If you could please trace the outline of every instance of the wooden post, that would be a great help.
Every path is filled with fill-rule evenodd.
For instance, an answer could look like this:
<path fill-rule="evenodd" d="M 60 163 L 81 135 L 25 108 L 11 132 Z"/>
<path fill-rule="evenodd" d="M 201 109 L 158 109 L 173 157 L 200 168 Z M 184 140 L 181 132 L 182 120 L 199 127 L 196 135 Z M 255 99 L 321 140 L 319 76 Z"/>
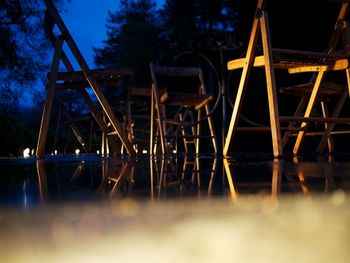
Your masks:
<path fill-rule="evenodd" d="M 41 158 L 44 156 L 47 137 L 48 130 L 51 114 L 54 97 L 56 80 L 57 76 L 62 49 L 63 41 L 62 39 L 58 38 L 55 44 L 55 49 L 51 69 L 52 74 L 50 76 L 44 107 L 41 121 L 38 139 L 36 153 L 37 157 Z"/>

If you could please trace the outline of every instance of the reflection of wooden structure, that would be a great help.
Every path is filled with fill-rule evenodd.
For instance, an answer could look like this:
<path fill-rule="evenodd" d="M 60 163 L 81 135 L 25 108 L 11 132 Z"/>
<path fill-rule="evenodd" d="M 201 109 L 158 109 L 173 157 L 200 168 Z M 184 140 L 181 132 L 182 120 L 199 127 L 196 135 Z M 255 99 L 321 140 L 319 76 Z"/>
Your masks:
<path fill-rule="evenodd" d="M 329 140 L 329 137 L 333 130 L 335 124 L 346 123 L 350 123 L 350 118 L 338 118 L 341 109 L 348 94 L 348 90 L 335 88 L 331 90 L 324 81 L 326 73 L 330 71 L 337 71 L 341 70 L 345 71 L 348 81 L 348 87 L 350 79 L 349 63 L 347 58 L 349 50 L 349 25 L 344 19 L 347 13 L 349 2 L 348 0 L 341 1 L 341 7 L 330 43 L 326 52 L 315 52 L 292 50 L 276 49 L 272 48 L 269 25 L 268 16 L 267 12 L 265 8 L 267 0 L 258 0 L 257 6 L 247 51 L 245 58 L 237 59 L 228 62 L 228 70 L 242 69 L 242 73 L 237 93 L 227 137 L 223 151 L 223 155 L 227 155 L 235 132 L 239 130 L 237 125 L 250 72 L 253 67 L 261 67 L 265 69 L 270 125 L 267 129 L 271 131 L 273 151 L 275 157 L 283 155 L 283 146 L 288 138 L 291 131 L 297 132 L 297 137 L 293 151 L 294 155 L 298 153 L 309 124 L 317 122 L 327 124 L 325 127 L 326 131 L 322 133 L 323 137 L 319 149 L 320 151 Z M 293 87 L 292 90 L 300 95 L 302 99 L 293 117 L 280 117 L 279 112 L 277 98 L 277 91 L 275 77 L 275 69 L 287 69 L 290 74 L 308 72 L 313 72 L 314 74 L 309 83 L 301 86 Z M 328 114 L 325 103 L 322 103 L 324 111 L 323 118 L 311 117 L 311 113 L 315 105 L 317 98 L 327 96 L 331 93 L 340 93 L 340 97 L 336 106 L 332 114 Z M 261 33 L 263 51 L 263 55 L 259 56 L 255 54 L 259 35 Z M 285 122 L 289 123 L 285 137 L 282 142 L 280 122 Z M 341 52 L 336 52 L 341 33 L 345 44 L 345 49 Z M 242 130 L 263 131 L 267 131 L 266 127 L 243 127 Z M 303 112 L 305 105 L 306 107 L 303 117 L 299 115 Z M 296 123 L 301 123 L 300 127 L 296 127 Z"/>
<path fill-rule="evenodd" d="M 170 158 L 150 158 L 150 171 L 151 193 L 152 199 L 156 195 L 160 198 L 170 192 L 170 189 L 174 191 L 176 195 L 184 196 L 188 194 L 196 194 L 200 197 L 204 189 L 207 189 L 207 195 L 210 196 L 213 190 L 213 184 L 216 176 L 217 162 L 217 158 L 215 157 L 211 159 L 212 163 L 208 162 L 208 159 L 204 158 L 202 159 L 197 156 L 190 157 L 185 155 L 184 159 Z M 209 180 L 207 187 L 203 187 L 203 182 L 207 177 Z M 157 192 L 153 190 L 155 185 Z M 190 193 L 187 191 L 190 190 Z"/>
<path fill-rule="evenodd" d="M 194 67 L 168 67 L 151 64 L 152 82 L 152 90 L 151 123 L 150 142 L 150 153 L 156 153 L 159 145 L 163 154 L 168 153 L 172 150 L 172 145 L 176 150 L 178 137 L 183 140 L 185 153 L 189 152 L 189 144 L 195 145 L 195 153 L 199 154 L 200 140 L 207 136 L 211 141 L 214 149 L 214 153 L 217 153 L 217 144 L 212 119 L 210 114 L 209 103 L 212 98 L 212 96 L 206 94 L 202 69 Z M 201 126 L 203 121 L 207 121 L 210 135 L 206 136 L 202 135 L 202 128 Z M 201 112 L 204 108 L 206 120 L 202 120 Z M 198 83 L 192 84 L 193 78 Z M 191 87 L 184 85 L 190 83 Z M 180 87 L 181 83 L 185 86 Z M 193 84 L 195 88 L 192 91 Z"/>
<path fill-rule="evenodd" d="M 47 13 L 45 19 L 45 29 L 49 37 L 55 46 L 55 50 L 52 65 L 44 108 L 41 123 L 37 147 L 37 156 L 42 157 L 44 154 L 47 135 L 54 95 L 56 88 L 77 88 L 99 126 L 104 134 L 109 134 L 116 135 L 121 141 L 130 155 L 134 155 L 135 152 L 130 142 L 124 132 L 119 122 L 105 97 L 101 91 L 100 86 L 118 81 L 122 75 L 129 75 L 133 73 L 128 69 L 101 69 L 91 70 L 83 57 L 68 30 L 51 0 L 44 0 L 47 7 Z M 73 67 L 63 50 L 63 43 L 66 43 L 81 68 L 81 71 L 74 71 Z M 96 108 L 91 98 L 85 89 L 87 86 L 91 87 L 108 121 L 104 121 L 101 115 Z M 110 137 L 109 142 L 114 152 L 119 152 L 119 148 L 114 139 Z M 68 72 L 58 72 L 60 61 L 62 61 L 67 71 Z M 55 35 L 53 31 L 56 26 L 61 35 Z M 109 123 L 113 130 L 109 131 Z M 58 81 L 60 85 L 57 87 Z"/>

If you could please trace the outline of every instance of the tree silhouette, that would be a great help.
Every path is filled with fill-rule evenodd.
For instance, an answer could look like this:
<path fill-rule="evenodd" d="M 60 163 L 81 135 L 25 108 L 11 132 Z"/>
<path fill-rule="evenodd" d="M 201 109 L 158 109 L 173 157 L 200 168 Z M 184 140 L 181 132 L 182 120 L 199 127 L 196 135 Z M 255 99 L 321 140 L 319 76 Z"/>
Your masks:
<path fill-rule="evenodd" d="M 152 0 L 121 0 L 120 7 L 117 11 L 109 13 L 107 24 L 107 37 L 102 48 L 95 48 L 95 63 L 100 66 L 116 67 L 132 67 L 135 71 L 135 75 L 136 85 L 144 85 L 149 79 L 149 75 L 148 70 L 149 66 L 149 62 L 158 58 L 161 45 L 161 40 L 156 13 L 156 3 Z"/>

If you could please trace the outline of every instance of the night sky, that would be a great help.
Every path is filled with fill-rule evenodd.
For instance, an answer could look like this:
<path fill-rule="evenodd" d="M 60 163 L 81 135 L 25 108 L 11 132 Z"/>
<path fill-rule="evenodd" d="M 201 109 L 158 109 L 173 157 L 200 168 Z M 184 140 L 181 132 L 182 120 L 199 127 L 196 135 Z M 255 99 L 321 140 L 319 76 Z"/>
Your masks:
<path fill-rule="evenodd" d="M 106 29 L 105 27 L 109 11 L 115 12 L 119 7 L 119 0 L 74 0 L 65 6 L 66 11 L 61 13 L 62 17 L 81 51 L 89 65 L 92 69 L 94 67 L 93 58 L 93 47 L 102 47 L 102 41 L 106 39 Z M 162 6 L 165 0 L 157 0 L 158 8 Z"/>

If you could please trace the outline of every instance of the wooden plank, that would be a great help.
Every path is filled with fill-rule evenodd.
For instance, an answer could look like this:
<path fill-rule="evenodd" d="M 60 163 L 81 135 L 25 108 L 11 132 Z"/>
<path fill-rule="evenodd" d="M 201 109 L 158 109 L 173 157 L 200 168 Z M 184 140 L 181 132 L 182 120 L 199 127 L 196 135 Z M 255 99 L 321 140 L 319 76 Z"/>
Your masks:
<path fill-rule="evenodd" d="M 279 157 L 283 155 L 279 117 L 278 103 L 277 98 L 277 91 L 275 79 L 275 75 L 273 66 L 272 49 L 269 27 L 268 14 L 264 11 L 260 20 L 261 32 L 265 62 L 266 80 L 267 84 L 268 100 L 270 120 L 271 131 L 274 157 Z"/>
<path fill-rule="evenodd" d="M 246 56 L 245 61 L 237 93 L 228 130 L 223 150 L 223 154 L 225 157 L 228 153 L 231 142 L 234 135 L 235 129 L 237 125 L 245 91 L 247 84 L 249 76 L 250 71 L 254 63 L 255 55 L 254 55 L 260 30 L 259 23 L 259 18 L 255 17 L 252 28 Z M 256 14 L 265 2 L 263 0 L 259 0 L 257 5 Z"/>
<path fill-rule="evenodd" d="M 238 59 L 232 60 L 227 63 L 227 69 L 229 70 L 233 70 L 243 68 L 245 64 L 246 60 L 246 58 L 240 58 Z M 264 56 L 256 56 L 254 60 L 254 62 L 253 66 L 256 67 L 263 67 L 265 64 Z"/>
<path fill-rule="evenodd" d="M 291 74 L 309 72 L 329 71 L 335 71 L 344 70 L 348 68 L 349 66 L 348 60 L 346 59 L 340 59 L 335 61 L 334 65 L 321 66 L 317 65 L 313 66 L 305 66 L 289 68 L 288 71 Z"/>
<path fill-rule="evenodd" d="M 37 144 L 36 155 L 41 158 L 44 156 L 47 137 L 48 130 L 51 114 L 54 97 L 56 79 L 63 45 L 63 40 L 57 39 L 55 45 L 55 49 L 51 69 L 52 74 L 48 86 L 47 93 L 44 106 L 41 122 L 40 126 L 38 139 Z"/>

